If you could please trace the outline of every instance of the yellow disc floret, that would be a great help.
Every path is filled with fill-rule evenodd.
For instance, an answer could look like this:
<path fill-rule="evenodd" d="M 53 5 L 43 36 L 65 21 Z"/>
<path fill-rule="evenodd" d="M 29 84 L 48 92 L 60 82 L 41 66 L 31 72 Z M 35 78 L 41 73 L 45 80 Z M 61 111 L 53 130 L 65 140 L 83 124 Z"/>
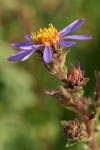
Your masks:
<path fill-rule="evenodd" d="M 70 81 L 73 81 L 73 77 L 75 77 L 75 80 L 78 80 L 80 75 L 80 73 L 78 69 L 74 69 L 70 74 L 68 78 L 69 78 Z"/>
<path fill-rule="evenodd" d="M 41 27 L 39 31 L 32 33 L 31 34 L 32 41 L 36 44 L 44 44 L 46 46 L 55 45 L 55 44 L 58 40 L 58 32 L 56 28 L 51 24 L 50 23 L 48 28 L 44 28 L 42 29 Z"/>
<path fill-rule="evenodd" d="M 76 78 L 76 80 L 78 80 L 80 73 L 78 69 L 74 69 L 74 73 Z"/>

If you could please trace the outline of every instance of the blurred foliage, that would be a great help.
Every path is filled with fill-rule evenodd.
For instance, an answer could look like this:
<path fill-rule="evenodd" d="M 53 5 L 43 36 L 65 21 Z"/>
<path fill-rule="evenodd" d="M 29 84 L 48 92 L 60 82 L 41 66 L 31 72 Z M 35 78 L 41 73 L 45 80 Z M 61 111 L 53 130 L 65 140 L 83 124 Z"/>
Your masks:
<path fill-rule="evenodd" d="M 48 23 L 53 23 L 57 27 L 58 31 L 67 25 L 77 19 L 85 18 L 85 24 L 78 30 L 74 33 L 81 34 L 88 34 L 94 37 L 91 41 L 80 41 L 76 46 L 72 48 L 71 52 L 67 56 L 66 64 L 69 68 L 69 62 L 73 63 L 77 65 L 77 61 L 80 60 L 83 70 L 85 70 L 85 75 L 91 79 L 87 85 L 85 95 L 93 97 L 93 93 L 95 86 L 94 70 L 100 70 L 100 41 L 99 43 L 100 31 L 99 29 L 100 25 L 100 0 L 49 0 L 51 1 L 43 0 L 0 0 L 0 150 L 53 150 L 57 149 L 58 150 L 67 149 L 71 150 L 75 149 L 77 150 L 82 149 L 82 143 L 78 144 L 68 148 L 65 148 L 66 141 L 62 134 L 62 130 L 60 124 L 60 120 L 72 119 L 76 116 L 71 112 L 67 111 L 60 107 L 53 98 L 47 96 L 43 93 L 43 89 L 48 88 L 52 89 L 59 85 L 59 81 L 56 77 L 52 77 L 42 65 L 34 59 L 35 57 L 31 55 L 31 58 L 25 62 L 17 62 L 11 63 L 6 60 L 11 54 L 15 53 L 16 50 L 10 46 L 10 43 L 24 40 L 24 34 L 26 34 L 36 30 L 41 27 L 48 26 Z"/>

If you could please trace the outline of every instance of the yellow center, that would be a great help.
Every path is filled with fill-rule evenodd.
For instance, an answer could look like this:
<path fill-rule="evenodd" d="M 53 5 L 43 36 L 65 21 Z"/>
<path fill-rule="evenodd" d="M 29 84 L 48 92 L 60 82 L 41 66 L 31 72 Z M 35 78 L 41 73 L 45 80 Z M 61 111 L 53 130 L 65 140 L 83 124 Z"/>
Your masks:
<path fill-rule="evenodd" d="M 44 44 L 45 46 L 54 45 L 55 45 L 58 40 L 59 40 L 58 36 L 58 32 L 56 28 L 51 24 L 50 23 L 48 28 L 44 28 L 42 29 L 41 27 L 39 31 L 32 33 L 31 34 L 32 41 L 36 44 Z"/>
<path fill-rule="evenodd" d="M 74 73 L 76 80 L 78 80 L 80 73 L 78 69 L 74 69 Z M 70 74 L 69 76 L 69 80 L 71 80 L 72 82 L 73 78 L 73 74 Z"/>

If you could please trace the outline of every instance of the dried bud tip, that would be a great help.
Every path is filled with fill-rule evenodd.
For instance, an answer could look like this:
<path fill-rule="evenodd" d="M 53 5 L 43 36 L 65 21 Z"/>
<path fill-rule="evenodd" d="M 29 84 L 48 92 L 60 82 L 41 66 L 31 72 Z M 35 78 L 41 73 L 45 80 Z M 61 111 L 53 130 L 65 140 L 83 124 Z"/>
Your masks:
<path fill-rule="evenodd" d="M 83 135 L 82 130 L 83 129 L 78 120 L 76 119 L 74 120 L 66 121 L 62 121 L 61 123 L 63 127 L 64 131 L 64 136 L 69 139 L 72 140 L 76 140 L 81 139 L 82 135 Z"/>

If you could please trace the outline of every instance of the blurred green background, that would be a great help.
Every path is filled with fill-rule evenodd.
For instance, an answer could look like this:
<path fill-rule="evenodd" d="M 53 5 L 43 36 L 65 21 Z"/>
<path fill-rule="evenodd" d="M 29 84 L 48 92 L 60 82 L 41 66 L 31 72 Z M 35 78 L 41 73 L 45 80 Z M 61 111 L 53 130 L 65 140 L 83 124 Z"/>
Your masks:
<path fill-rule="evenodd" d="M 80 34 L 85 34 L 92 35 L 94 38 L 88 41 L 78 41 L 78 44 L 72 48 L 71 52 L 67 55 L 66 64 L 69 67 L 70 62 L 76 65 L 78 61 L 80 61 L 82 70 L 85 70 L 85 76 L 91 78 L 85 89 L 85 94 L 89 97 L 93 97 L 93 93 L 95 88 L 95 83 L 94 70 L 100 70 L 100 40 L 99 42 L 100 34 L 100 0 L 46 0 L 0 0 L 0 150 L 66 150 L 75 150 L 82 150 L 82 143 L 79 143 L 69 148 L 65 148 L 66 140 L 63 136 L 60 121 L 65 120 L 74 119 L 76 115 L 71 112 L 66 110 L 59 105 L 54 98 L 51 97 L 44 94 L 43 89 L 54 89 L 60 84 L 57 77 L 50 75 L 43 65 L 36 61 L 33 55 L 27 61 L 23 62 L 18 61 L 13 63 L 6 60 L 10 55 L 14 54 L 17 50 L 11 47 L 9 43 L 24 41 L 24 35 L 31 32 L 31 31 L 35 31 L 41 27 L 47 27 L 50 22 L 59 30 L 60 30 L 72 22 L 77 19 L 85 18 L 85 22 L 83 26 L 73 33 Z"/>

